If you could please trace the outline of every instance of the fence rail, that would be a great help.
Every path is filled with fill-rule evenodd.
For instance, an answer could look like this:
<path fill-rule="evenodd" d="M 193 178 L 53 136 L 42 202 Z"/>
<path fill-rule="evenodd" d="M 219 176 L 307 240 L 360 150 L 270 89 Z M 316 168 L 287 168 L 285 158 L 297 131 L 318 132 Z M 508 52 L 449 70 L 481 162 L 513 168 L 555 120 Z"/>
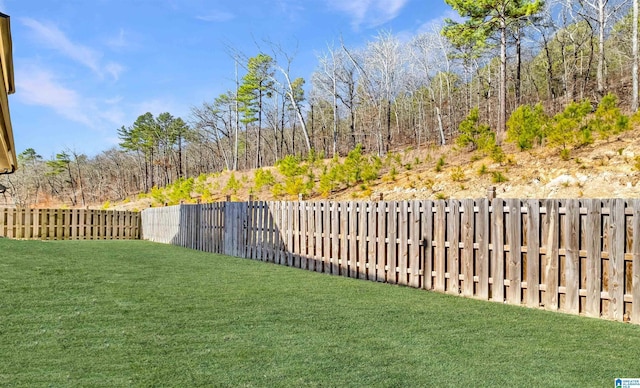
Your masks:
<path fill-rule="evenodd" d="M 612 199 L 558 200 L 481 199 L 469 200 L 386 202 L 272 202 L 222 203 L 203 205 L 183 205 L 171 208 L 146 209 L 142 213 L 144 238 L 206 251 L 238 256 L 342 276 L 398 284 L 481 299 L 617 320 L 640 323 L 640 199 Z"/>
<path fill-rule="evenodd" d="M 94 240 L 127 239 L 140 239 L 140 224 L 141 216 L 139 212 L 79 209 L 30 209 L 0 208 L 0 237 L 23 239 L 58 240 L 73 240 L 90 239 Z"/>

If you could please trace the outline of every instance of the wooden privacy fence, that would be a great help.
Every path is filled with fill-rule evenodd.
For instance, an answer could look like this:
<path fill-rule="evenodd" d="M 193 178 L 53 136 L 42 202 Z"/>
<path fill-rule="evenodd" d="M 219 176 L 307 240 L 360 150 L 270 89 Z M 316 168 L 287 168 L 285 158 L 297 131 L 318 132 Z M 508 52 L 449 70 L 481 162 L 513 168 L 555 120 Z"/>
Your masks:
<path fill-rule="evenodd" d="M 195 205 L 181 205 L 168 207 L 144 209 L 142 213 L 142 238 L 150 241 L 176 245 L 211 252 L 243 257 L 244 253 L 237 249 L 232 249 L 231 241 L 224 245 L 224 225 L 234 225 L 236 230 L 242 230 L 245 234 L 243 221 L 246 217 L 246 210 L 243 215 L 225 223 L 225 217 L 230 219 L 234 217 L 233 209 L 242 209 L 247 208 L 239 203 L 218 202 L 209 204 Z M 227 233 L 231 233 L 232 228 L 228 228 Z M 239 242 L 239 238 L 234 241 Z"/>
<path fill-rule="evenodd" d="M 144 238 L 206 251 L 233 255 L 342 276 L 398 284 L 481 299 L 597 317 L 640 323 L 640 200 L 611 199 L 559 200 L 480 199 L 468 200 L 385 202 L 274 202 L 222 203 L 202 205 L 183 205 L 171 208 L 148 209 L 143 211 Z"/>
<path fill-rule="evenodd" d="M 23 239 L 59 240 L 100 239 L 104 240 L 113 239 L 140 239 L 140 221 L 141 217 L 139 212 L 103 210 L 73 209 L 30 209 L 0 208 L 0 237 Z"/>

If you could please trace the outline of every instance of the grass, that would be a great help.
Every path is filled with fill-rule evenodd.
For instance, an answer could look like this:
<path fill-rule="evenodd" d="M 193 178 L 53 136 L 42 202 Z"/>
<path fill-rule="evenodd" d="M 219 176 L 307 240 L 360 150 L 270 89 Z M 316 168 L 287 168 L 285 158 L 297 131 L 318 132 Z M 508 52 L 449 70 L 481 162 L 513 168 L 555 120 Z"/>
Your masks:
<path fill-rule="evenodd" d="M 0 386 L 246 386 L 582 386 L 612 386 L 615 377 L 640 377 L 640 326 L 547 312 L 443 295 L 415 289 L 335 277 L 290 268 L 139 241 L 109 242 L 61 242 L 17 241 L 2 239 L 0 243 L 0 338 Z"/>

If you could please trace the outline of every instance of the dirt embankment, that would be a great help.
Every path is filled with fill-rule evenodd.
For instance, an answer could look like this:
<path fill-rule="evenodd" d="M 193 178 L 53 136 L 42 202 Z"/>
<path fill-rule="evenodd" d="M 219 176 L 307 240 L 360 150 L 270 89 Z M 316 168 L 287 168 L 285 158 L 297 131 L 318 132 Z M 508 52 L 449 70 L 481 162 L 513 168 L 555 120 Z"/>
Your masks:
<path fill-rule="evenodd" d="M 478 157 L 463 151 L 456 151 L 454 147 L 448 147 L 435 155 L 445 155 L 446 164 L 441 172 L 436 172 L 432 163 L 426 163 L 427 167 L 420 166 L 413 171 L 404 171 L 394 182 L 382 182 L 372 187 L 375 196 L 382 192 L 385 199 L 396 200 L 430 198 L 477 198 L 486 196 L 488 188 L 496 187 L 496 196 L 506 198 L 631 198 L 640 197 L 640 161 L 635 158 L 640 157 L 640 131 L 634 130 L 607 141 L 597 141 L 593 144 L 572 150 L 569 160 L 562 160 L 556 149 L 542 148 L 521 152 L 511 145 L 504 146 L 507 161 L 500 164 L 494 163 L 488 158 L 473 160 Z M 500 173 L 504 182 L 497 182 L 495 177 Z M 349 198 L 349 193 L 343 193 L 342 198 Z M 459 178 L 462 170 L 463 177 Z"/>
<path fill-rule="evenodd" d="M 570 159 L 562 160 L 557 149 L 542 147 L 520 153 L 511 143 L 503 146 L 506 156 L 502 163 L 495 163 L 489 158 L 450 145 L 442 147 L 431 146 L 421 150 L 395 150 L 401 162 L 395 166 L 395 174 L 390 174 L 391 167 L 387 162 L 381 173 L 381 178 L 366 185 L 361 184 L 333 193 L 327 199 L 334 200 L 376 200 L 382 198 L 389 200 L 464 198 L 486 198 L 489 187 L 495 187 L 498 198 L 640 198 L 640 129 L 636 129 L 605 140 L 597 140 L 592 144 L 571 150 Z M 235 172 L 235 178 L 241 182 L 241 187 L 233 194 L 224 189 L 231 173 L 225 171 L 208 179 L 211 194 L 208 201 L 223 201 L 229 194 L 233 200 L 245 201 L 251 195 L 258 200 L 278 200 L 268 187 L 257 191 L 253 185 L 254 171 Z M 153 202 L 149 197 L 112 204 L 111 208 L 124 210 L 141 209 L 151 206 Z M 304 199 L 311 200 L 320 200 L 325 198 L 315 193 Z M 444 158 L 444 166 L 437 172 L 436 165 L 440 158 Z M 277 169 L 267 167 L 277 176 Z"/>

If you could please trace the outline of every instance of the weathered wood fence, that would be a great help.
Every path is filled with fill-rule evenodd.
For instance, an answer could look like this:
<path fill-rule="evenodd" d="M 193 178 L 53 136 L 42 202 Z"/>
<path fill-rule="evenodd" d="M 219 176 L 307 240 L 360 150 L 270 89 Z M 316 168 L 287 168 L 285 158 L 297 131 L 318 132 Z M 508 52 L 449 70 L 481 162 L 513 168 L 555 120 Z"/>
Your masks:
<path fill-rule="evenodd" d="M 388 202 L 275 202 L 220 203 L 203 205 L 185 205 L 169 208 L 145 209 L 143 215 L 143 238 L 206 251 L 238 256 L 342 276 L 398 284 L 481 299 L 597 317 L 640 323 L 640 200 L 611 199 L 559 200 L 480 199 L 467 200 Z"/>
<path fill-rule="evenodd" d="M 139 212 L 103 210 L 71 209 L 30 209 L 0 208 L 0 237 L 23 239 L 56 240 L 105 239 L 140 239 L 140 224 L 141 216 Z"/>

